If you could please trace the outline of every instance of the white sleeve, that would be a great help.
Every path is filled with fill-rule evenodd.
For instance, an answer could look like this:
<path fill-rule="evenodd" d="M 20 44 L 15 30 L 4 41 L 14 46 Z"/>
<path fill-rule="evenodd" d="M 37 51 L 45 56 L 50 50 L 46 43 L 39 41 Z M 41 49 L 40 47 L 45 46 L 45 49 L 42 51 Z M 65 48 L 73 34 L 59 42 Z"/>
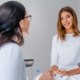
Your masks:
<path fill-rule="evenodd" d="M 20 47 L 16 44 L 12 43 L 7 45 L 6 45 L 1 48 L 0 53 L 1 51 L 0 56 L 0 80 L 26 80 L 26 76 L 24 63 L 22 53 Z"/>
<path fill-rule="evenodd" d="M 40 73 L 40 74 L 36 76 L 33 80 L 39 80 L 39 79 L 43 73 Z"/>
<path fill-rule="evenodd" d="M 51 56 L 51 67 L 54 65 L 58 65 L 58 55 L 57 48 L 57 44 L 58 38 L 56 34 L 53 38 L 52 43 Z"/>

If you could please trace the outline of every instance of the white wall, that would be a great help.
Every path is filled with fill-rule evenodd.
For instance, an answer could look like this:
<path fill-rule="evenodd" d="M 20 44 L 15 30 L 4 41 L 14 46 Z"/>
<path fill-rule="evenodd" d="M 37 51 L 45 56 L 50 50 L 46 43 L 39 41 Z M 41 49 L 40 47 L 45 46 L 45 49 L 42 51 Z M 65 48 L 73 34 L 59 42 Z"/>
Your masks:
<path fill-rule="evenodd" d="M 32 19 L 29 32 L 31 32 L 28 34 L 30 35 L 25 38 L 25 43 L 23 47 L 22 45 L 23 55 L 24 53 L 24 58 L 33 58 L 35 61 L 33 66 L 29 68 L 26 68 L 27 74 L 28 75 L 30 80 L 33 80 L 34 76 L 36 76 L 38 73 L 35 72 L 35 69 L 39 69 L 43 71 L 44 71 L 49 68 L 50 68 L 50 60 L 51 48 L 52 38 L 55 33 L 56 35 L 56 30 L 57 16 L 60 9 L 65 6 L 71 6 L 76 12 L 78 17 L 79 23 L 79 27 L 80 25 L 80 0 L 16 0 L 24 4 L 28 12 L 28 13 L 32 15 Z M 2 3 L 8 0 L 2 0 L 4 1 L 0 1 L 0 3 Z"/>

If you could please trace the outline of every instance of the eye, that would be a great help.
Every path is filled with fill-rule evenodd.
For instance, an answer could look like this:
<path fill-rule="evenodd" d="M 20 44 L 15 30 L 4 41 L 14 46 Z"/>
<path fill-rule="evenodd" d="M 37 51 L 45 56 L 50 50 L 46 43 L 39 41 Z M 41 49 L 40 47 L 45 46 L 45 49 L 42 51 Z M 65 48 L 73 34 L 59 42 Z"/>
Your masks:
<path fill-rule="evenodd" d="M 62 20 L 63 20 L 62 16 L 61 19 Z"/>
<path fill-rule="evenodd" d="M 70 15 L 67 15 L 67 18 L 70 18 Z"/>

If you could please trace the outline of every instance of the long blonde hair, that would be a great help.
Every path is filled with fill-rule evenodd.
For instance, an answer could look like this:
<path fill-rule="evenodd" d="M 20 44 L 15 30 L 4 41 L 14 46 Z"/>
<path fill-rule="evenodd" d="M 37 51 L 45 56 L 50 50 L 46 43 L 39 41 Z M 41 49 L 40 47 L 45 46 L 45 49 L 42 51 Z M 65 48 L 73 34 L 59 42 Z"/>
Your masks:
<path fill-rule="evenodd" d="M 65 28 L 62 26 L 61 21 L 61 13 L 64 11 L 69 12 L 73 17 L 73 22 L 72 27 L 74 34 L 74 36 L 78 36 L 79 35 L 78 22 L 77 17 L 75 12 L 71 7 L 67 6 L 63 8 L 59 11 L 58 17 L 57 28 L 58 36 L 61 40 L 65 40 L 65 36 L 66 32 Z"/>

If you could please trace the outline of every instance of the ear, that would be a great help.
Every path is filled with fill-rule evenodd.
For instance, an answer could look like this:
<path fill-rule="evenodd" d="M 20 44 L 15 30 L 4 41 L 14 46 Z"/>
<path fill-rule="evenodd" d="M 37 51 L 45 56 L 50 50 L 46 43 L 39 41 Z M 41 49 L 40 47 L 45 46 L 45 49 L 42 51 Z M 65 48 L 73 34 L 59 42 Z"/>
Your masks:
<path fill-rule="evenodd" d="M 20 27 L 23 28 L 24 23 L 22 19 L 19 23 Z"/>

